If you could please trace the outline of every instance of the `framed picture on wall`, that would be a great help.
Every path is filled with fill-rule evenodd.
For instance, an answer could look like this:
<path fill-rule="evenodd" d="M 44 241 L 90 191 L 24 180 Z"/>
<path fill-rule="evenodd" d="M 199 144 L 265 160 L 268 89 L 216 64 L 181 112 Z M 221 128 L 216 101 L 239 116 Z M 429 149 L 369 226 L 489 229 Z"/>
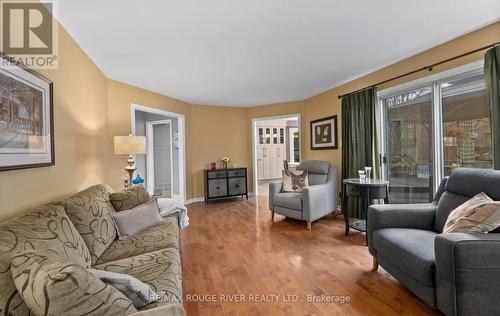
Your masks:
<path fill-rule="evenodd" d="M 315 120 L 310 122 L 311 148 L 311 150 L 319 150 L 334 149 L 338 149 L 338 143 L 337 120 L 337 116 L 336 115 L 327 117 Z"/>
<path fill-rule="evenodd" d="M 0 55 L 0 171 L 55 165 L 54 150 L 53 105 L 53 83 L 40 75 L 28 69 L 23 68 L 9 62 L 8 57 Z"/>

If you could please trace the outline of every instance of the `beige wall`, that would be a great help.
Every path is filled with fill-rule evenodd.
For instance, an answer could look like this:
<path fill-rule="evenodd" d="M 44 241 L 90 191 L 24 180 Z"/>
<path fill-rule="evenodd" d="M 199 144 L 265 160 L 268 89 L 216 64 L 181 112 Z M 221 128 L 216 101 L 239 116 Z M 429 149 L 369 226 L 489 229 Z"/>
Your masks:
<path fill-rule="evenodd" d="M 66 32 L 61 28 L 59 34 L 60 55 L 59 69 L 40 72 L 54 82 L 54 100 L 56 165 L 52 167 L 0 172 L 0 220 L 11 216 L 30 206 L 63 197 L 92 184 L 108 181 L 116 190 L 121 187 L 121 170 L 125 164 L 125 157 L 114 156 L 112 146 L 112 136 L 130 134 L 130 104 L 134 103 L 169 111 L 184 114 L 186 119 L 187 198 L 203 196 L 203 170 L 211 162 L 225 156 L 231 157 L 232 164 L 249 167 L 249 191 L 253 191 L 251 135 L 251 119 L 288 114 L 301 114 L 303 158 L 328 160 L 340 168 L 341 150 L 311 151 L 309 139 L 309 122 L 320 117 L 338 115 L 340 124 L 340 101 L 336 96 L 391 77 L 462 53 L 500 40 L 500 22 L 494 24 L 434 48 L 304 101 L 292 102 L 248 108 L 235 108 L 193 105 L 106 78 Z M 483 58 L 483 52 L 435 68 L 433 73 L 474 61 Z M 383 88 L 427 75 L 429 71 L 392 82 Z"/>
<path fill-rule="evenodd" d="M 337 115 L 339 124 L 339 142 L 341 142 L 341 101 L 336 97 L 340 94 L 345 94 L 364 87 L 445 59 L 500 41 L 500 21 L 478 30 L 394 64 L 334 88 L 312 98 L 302 101 L 256 107 L 248 110 L 249 123 L 252 118 L 272 116 L 295 113 L 301 113 L 302 143 L 302 159 L 328 160 L 341 170 L 341 150 L 310 150 L 310 121 L 327 116 Z M 432 72 L 424 71 L 386 84 L 377 88 L 383 89 L 420 78 L 432 74 L 482 59 L 484 55 L 484 51 L 435 67 Z M 251 162 L 251 150 L 249 160 Z"/>
<path fill-rule="evenodd" d="M 188 146 L 191 153 L 188 157 L 188 165 L 190 166 L 188 174 L 192 184 L 192 191 L 190 197 L 200 197 L 204 195 L 204 182 L 203 169 L 208 168 L 209 162 L 215 162 L 219 165 L 218 160 L 226 155 L 231 160 L 229 165 L 247 166 L 251 166 L 251 160 L 249 152 L 251 151 L 250 124 L 247 124 L 246 109 L 225 107 L 192 105 L 191 114 L 188 124 L 190 135 L 187 139 Z"/>
<path fill-rule="evenodd" d="M 113 80 L 107 80 L 107 105 L 108 127 L 107 133 L 105 139 L 107 143 L 107 149 L 106 154 L 107 158 L 108 178 L 108 183 L 116 190 L 123 188 L 122 175 L 122 171 L 126 164 L 127 156 L 118 156 L 113 154 L 113 136 L 124 135 L 131 133 L 131 103 L 185 115 L 186 123 L 189 119 L 190 111 L 191 106 L 187 103 L 158 94 L 123 83 Z M 188 176 L 187 187 L 187 194 L 189 197 L 190 188 L 191 184 Z M 186 157 L 190 157 L 190 149 L 187 145 L 186 152 Z M 186 139 L 188 140 L 190 136 L 190 129 L 186 128 L 187 132 Z M 187 172 L 189 175 L 189 163 L 186 167 Z"/>
<path fill-rule="evenodd" d="M 107 149 L 103 138 L 106 134 L 107 117 L 106 104 L 106 78 L 94 64 L 64 30 L 59 28 L 59 69 L 39 71 L 43 75 L 54 82 L 54 89 L 55 166 L 48 167 L 0 172 L 0 220 L 11 217 L 15 214 L 29 207 L 68 195 L 92 184 L 105 181 L 107 174 L 105 162 Z"/>

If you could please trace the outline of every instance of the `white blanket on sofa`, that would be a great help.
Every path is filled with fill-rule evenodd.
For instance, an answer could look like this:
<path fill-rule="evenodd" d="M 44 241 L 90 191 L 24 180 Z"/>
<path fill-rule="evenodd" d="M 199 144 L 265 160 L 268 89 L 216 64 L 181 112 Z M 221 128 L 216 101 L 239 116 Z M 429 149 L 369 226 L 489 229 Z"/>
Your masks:
<path fill-rule="evenodd" d="M 189 226 L 189 218 L 187 212 L 187 208 L 180 202 L 174 199 L 170 198 L 159 198 L 157 199 L 161 217 L 165 217 L 174 213 L 178 213 L 179 223 L 180 228 L 184 229 Z"/>

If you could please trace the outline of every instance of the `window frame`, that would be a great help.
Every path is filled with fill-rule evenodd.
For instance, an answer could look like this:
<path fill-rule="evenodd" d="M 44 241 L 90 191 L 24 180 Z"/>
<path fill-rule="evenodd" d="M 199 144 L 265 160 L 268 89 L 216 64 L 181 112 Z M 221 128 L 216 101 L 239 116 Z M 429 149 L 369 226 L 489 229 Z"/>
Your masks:
<path fill-rule="evenodd" d="M 387 140 L 386 136 L 387 132 L 387 121 L 386 108 L 384 105 L 384 99 L 417 89 L 427 87 L 431 87 L 432 115 L 432 151 L 434 155 L 432 158 L 433 163 L 431 172 L 433 177 L 432 190 L 433 194 L 435 194 L 444 175 L 444 151 L 442 99 L 441 92 L 441 84 L 448 82 L 483 74 L 484 72 L 484 60 L 477 61 L 447 70 L 389 88 L 381 90 L 377 92 L 377 104 L 376 116 L 377 126 L 380 126 L 378 136 L 378 152 L 381 156 L 387 156 Z M 383 162 L 381 158 L 381 177 L 386 181 L 388 164 Z"/>

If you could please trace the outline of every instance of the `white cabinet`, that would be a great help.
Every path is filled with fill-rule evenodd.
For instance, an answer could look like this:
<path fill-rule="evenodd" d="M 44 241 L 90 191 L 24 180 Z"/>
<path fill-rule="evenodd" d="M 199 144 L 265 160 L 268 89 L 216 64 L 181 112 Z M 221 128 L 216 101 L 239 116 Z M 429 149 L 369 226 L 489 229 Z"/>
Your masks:
<path fill-rule="evenodd" d="M 258 179 L 261 180 L 282 178 L 283 161 L 287 159 L 286 153 L 285 134 L 285 127 L 258 127 L 257 163 L 258 173 Z"/>

